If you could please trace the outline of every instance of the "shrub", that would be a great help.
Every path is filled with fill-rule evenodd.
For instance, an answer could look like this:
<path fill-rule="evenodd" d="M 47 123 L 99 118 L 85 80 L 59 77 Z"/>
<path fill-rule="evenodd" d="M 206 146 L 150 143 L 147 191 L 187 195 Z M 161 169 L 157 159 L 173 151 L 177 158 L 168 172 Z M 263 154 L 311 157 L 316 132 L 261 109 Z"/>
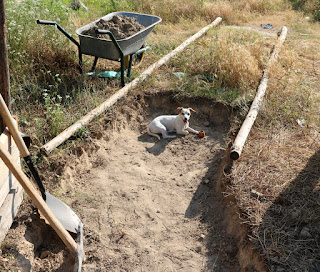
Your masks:
<path fill-rule="evenodd" d="M 314 20 L 316 21 L 320 21 L 320 1 L 318 0 L 290 0 L 294 9 L 301 10 L 307 13 L 312 15 Z"/>

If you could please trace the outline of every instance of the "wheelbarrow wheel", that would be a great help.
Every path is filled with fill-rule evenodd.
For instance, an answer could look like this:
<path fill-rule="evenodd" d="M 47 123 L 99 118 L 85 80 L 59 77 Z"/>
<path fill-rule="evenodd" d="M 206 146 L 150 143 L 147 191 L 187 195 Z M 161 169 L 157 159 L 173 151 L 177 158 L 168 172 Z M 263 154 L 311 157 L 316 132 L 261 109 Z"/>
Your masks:
<path fill-rule="evenodd" d="M 144 57 L 145 50 L 144 52 L 143 50 L 143 52 L 139 54 L 135 54 L 133 57 L 132 63 L 132 67 L 138 67 L 141 63 Z M 130 56 L 129 55 L 124 57 L 124 65 L 125 69 L 128 69 L 129 67 Z M 141 49 L 145 48 L 145 45 L 141 45 L 143 46 L 139 49 Z"/>

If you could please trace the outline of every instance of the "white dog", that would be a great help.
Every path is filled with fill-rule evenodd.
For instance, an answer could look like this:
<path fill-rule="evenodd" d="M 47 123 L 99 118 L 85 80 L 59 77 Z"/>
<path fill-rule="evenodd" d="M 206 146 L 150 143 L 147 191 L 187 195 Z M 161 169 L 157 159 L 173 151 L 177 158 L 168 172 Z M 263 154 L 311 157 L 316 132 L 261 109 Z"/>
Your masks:
<path fill-rule="evenodd" d="M 176 109 L 179 111 L 179 115 L 164 115 L 156 117 L 147 127 L 147 131 L 149 135 L 156 137 L 160 140 L 160 136 L 157 134 L 162 134 L 163 138 L 175 138 L 175 135 L 168 135 L 168 132 L 176 132 L 177 134 L 181 134 L 186 135 L 190 132 L 198 134 L 199 132 L 189 127 L 189 120 L 191 115 L 191 111 L 196 112 L 191 108 L 184 108 L 180 107 Z"/>

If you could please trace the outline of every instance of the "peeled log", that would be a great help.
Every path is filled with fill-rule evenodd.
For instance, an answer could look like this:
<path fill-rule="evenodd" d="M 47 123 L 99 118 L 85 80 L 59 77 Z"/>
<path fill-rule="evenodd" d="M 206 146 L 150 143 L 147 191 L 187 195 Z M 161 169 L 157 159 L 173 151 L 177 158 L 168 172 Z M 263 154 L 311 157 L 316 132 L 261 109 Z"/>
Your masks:
<path fill-rule="evenodd" d="M 273 51 L 265 69 L 261 80 L 254 100 L 246 117 L 245 121 L 244 121 L 236 138 L 231 149 L 230 155 L 231 159 L 236 160 L 240 157 L 243 147 L 260 109 L 261 103 L 265 94 L 267 88 L 268 78 L 269 73 L 272 65 L 277 59 L 282 45 L 286 38 L 287 32 L 287 27 L 283 26 L 277 43 Z"/>

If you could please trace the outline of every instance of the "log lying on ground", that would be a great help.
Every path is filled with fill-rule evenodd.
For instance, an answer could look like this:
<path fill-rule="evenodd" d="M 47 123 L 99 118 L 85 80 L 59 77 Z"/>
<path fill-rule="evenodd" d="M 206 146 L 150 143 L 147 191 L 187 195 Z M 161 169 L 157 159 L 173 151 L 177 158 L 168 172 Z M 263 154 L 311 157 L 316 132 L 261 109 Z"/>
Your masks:
<path fill-rule="evenodd" d="M 261 80 L 254 100 L 247 115 L 245 120 L 242 125 L 239 131 L 231 149 L 230 155 L 231 159 L 236 160 L 240 157 L 243 147 L 251 129 L 256 118 L 267 87 L 268 80 L 268 76 L 272 65 L 277 59 L 282 45 L 285 40 L 287 33 L 287 27 L 283 26 L 280 35 L 270 58 L 265 69 Z"/>
<path fill-rule="evenodd" d="M 65 130 L 57 136 L 47 143 L 41 147 L 41 150 L 48 154 L 54 149 L 65 141 L 73 135 L 78 129 L 87 124 L 96 117 L 101 114 L 113 105 L 147 77 L 155 70 L 167 62 L 191 43 L 201 36 L 211 28 L 217 25 L 222 21 L 222 17 L 217 17 L 212 23 L 205 27 L 195 34 L 189 38 L 174 50 L 165 56 L 155 63 L 150 66 L 138 77 L 121 89 L 116 93 L 99 106 L 87 114 L 74 124 Z"/>

